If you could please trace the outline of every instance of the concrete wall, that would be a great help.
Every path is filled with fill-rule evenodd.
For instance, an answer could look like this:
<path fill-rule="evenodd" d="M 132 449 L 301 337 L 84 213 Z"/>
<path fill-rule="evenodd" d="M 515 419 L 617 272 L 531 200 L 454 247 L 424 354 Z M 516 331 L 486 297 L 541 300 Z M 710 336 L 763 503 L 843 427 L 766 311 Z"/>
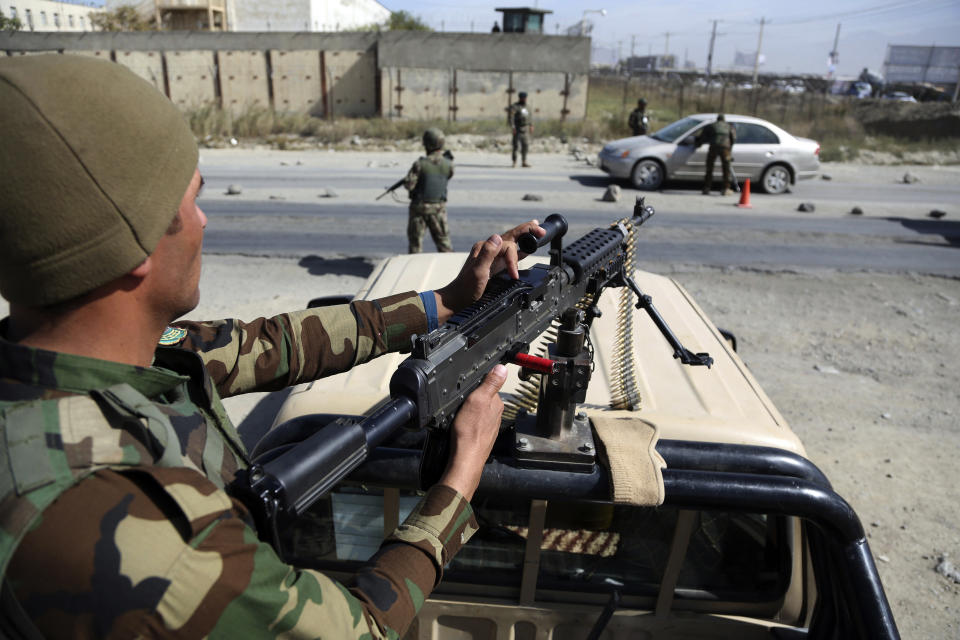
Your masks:
<path fill-rule="evenodd" d="M 261 51 L 221 51 L 216 54 L 219 70 L 221 101 L 222 107 L 238 114 L 252 107 L 269 108 L 270 104 L 266 53 Z"/>
<path fill-rule="evenodd" d="M 165 56 L 167 69 L 168 96 L 174 104 L 184 109 L 193 109 L 217 102 L 215 79 L 216 70 L 213 51 L 204 50 L 167 52 Z"/>
<path fill-rule="evenodd" d="M 391 11 L 375 0 L 311 0 L 311 24 L 308 30 L 317 31 L 346 31 L 374 24 L 383 24 L 389 19 Z M 263 0 L 253 0 L 259 2 Z"/>
<path fill-rule="evenodd" d="M 518 91 L 526 91 L 534 119 L 558 119 L 570 117 L 585 117 L 587 77 L 564 73 L 550 73 L 495 71 L 463 71 L 455 69 L 381 68 L 381 86 L 380 97 L 383 116 L 398 118 L 457 120 L 486 119 L 503 119 L 505 124 L 508 106 L 516 100 Z"/>
<path fill-rule="evenodd" d="M 322 70 L 321 53 L 315 50 L 293 51 L 283 51 L 271 50 L 269 54 L 272 73 L 274 96 L 274 107 L 277 111 L 288 112 L 306 112 L 317 117 L 325 117 L 322 88 Z"/>
<path fill-rule="evenodd" d="M 230 29 L 234 31 L 311 31 L 310 6 L 310 0 L 233 0 L 227 14 L 232 18 Z"/>
<path fill-rule="evenodd" d="M 475 71 L 458 71 L 456 75 L 456 85 L 457 89 L 456 98 L 456 117 L 461 120 L 478 119 L 492 119 L 501 118 L 506 123 L 507 110 L 511 102 L 510 97 L 510 79 L 511 73 L 507 71 L 493 71 L 489 72 Z"/>
<path fill-rule="evenodd" d="M 139 76 L 152 84 L 160 91 L 165 93 L 165 86 L 162 54 L 154 51 L 116 51 L 115 56 L 115 61 L 127 67 Z"/>
<path fill-rule="evenodd" d="M 585 116 L 589 39 L 519 34 L 356 33 L 328 34 L 304 33 L 91 33 L 80 34 L 0 33 L 0 51 L 12 55 L 42 52 L 65 52 L 104 57 L 126 65 L 167 94 L 179 107 L 190 109 L 211 104 L 239 113 L 252 106 L 272 107 L 279 111 L 308 112 L 317 117 L 367 117 L 379 114 L 386 117 L 451 120 L 505 118 L 506 109 L 520 90 L 527 91 L 535 119 L 581 118 Z"/>
<path fill-rule="evenodd" d="M 377 97 L 376 93 L 377 79 L 376 56 L 374 52 L 361 50 L 349 50 L 345 51 L 322 51 L 327 91 L 326 105 L 332 117 L 340 115 L 359 117 L 371 117 L 377 115 Z"/>
<path fill-rule="evenodd" d="M 374 0 L 231 0 L 228 12 L 232 31 L 251 32 L 289 32 L 293 31 L 316 32 L 331 32 L 346 31 L 377 23 L 383 23 L 390 17 L 390 10 Z"/>

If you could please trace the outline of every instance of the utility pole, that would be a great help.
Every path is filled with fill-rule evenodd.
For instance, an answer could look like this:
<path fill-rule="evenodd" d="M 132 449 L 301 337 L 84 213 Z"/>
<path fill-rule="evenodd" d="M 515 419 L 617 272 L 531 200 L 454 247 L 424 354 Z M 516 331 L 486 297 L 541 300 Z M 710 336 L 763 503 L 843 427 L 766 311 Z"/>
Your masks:
<path fill-rule="evenodd" d="M 666 32 L 662 35 L 665 35 L 665 50 L 664 54 L 665 56 L 669 55 L 669 42 L 670 32 Z"/>
<path fill-rule="evenodd" d="M 706 67 L 706 77 L 709 81 L 712 71 L 712 63 L 715 40 L 716 40 L 716 33 L 718 21 L 714 20 L 711 34 Z"/>
<path fill-rule="evenodd" d="M 763 29 L 765 22 L 765 17 L 762 17 L 760 23 L 760 28 L 758 40 L 757 50 L 755 54 L 755 58 L 752 82 L 752 98 L 753 108 L 752 106 L 753 115 L 756 115 L 757 110 L 758 88 L 758 71 L 761 52 Z"/>
<path fill-rule="evenodd" d="M 622 46 L 623 42 L 618 40 L 618 50 L 617 59 L 618 71 L 622 70 Z"/>
<path fill-rule="evenodd" d="M 838 44 L 841 27 L 841 23 L 838 23 L 835 35 L 835 37 L 832 49 L 830 53 L 830 78 L 836 72 L 836 68 L 839 59 L 838 54 Z"/>
<path fill-rule="evenodd" d="M 765 23 L 765 18 L 761 17 L 757 49 L 755 54 L 755 58 L 752 81 L 755 91 L 758 79 L 758 71 L 761 52 L 763 30 Z"/>

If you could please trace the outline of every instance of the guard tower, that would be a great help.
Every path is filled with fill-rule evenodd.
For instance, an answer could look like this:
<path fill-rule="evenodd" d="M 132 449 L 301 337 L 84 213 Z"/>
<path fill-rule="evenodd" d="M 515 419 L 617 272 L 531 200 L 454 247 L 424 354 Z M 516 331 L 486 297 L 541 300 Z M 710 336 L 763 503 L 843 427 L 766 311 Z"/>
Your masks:
<path fill-rule="evenodd" d="M 544 19 L 544 15 L 552 13 L 552 11 L 526 7 L 521 7 L 517 8 L 497 8 L 496 11 L 501 12 L 503 16 L 502 20 L 503 32 L 528 33 L 543 34 Z"/>

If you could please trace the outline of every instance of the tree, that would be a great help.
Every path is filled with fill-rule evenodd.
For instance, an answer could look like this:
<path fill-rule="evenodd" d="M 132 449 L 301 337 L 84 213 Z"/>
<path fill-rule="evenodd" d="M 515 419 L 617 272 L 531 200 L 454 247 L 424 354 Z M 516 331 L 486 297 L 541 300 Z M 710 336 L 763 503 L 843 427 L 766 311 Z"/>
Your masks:
<path fill-rule="evenodd" d="M 18 17 L 7 18 L 0 9 L 0 31 L 17 31 L 23 29 L 23 24 Z"/>
<path fill-rule="evenodd" d="M 112 10 L 91 13 L 90 18 L 91 25 L 102 31 L 147 31 L 156 29 L 153 21 L 144 17 L 133 5 L 121 5 Z"/>
<path fill-rule="evenodd" d="M 387 29 L 392 30 L 430 31 L 434 31 L 418 16 L 416 16 L 404 10 L 400 10 L 391 13 L 390 17 L 387 23 Z"/>

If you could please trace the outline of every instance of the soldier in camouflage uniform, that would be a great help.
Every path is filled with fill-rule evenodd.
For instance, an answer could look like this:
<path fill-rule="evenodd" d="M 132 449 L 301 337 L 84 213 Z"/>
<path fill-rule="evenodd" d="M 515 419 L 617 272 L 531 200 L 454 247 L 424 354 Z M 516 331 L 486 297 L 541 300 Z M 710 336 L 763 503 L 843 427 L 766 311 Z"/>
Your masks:
<path fill-rule="evenodd" d="M 196 143 L 181 114 L 150 85 L 116 63 L 55 55 L 0 59 L 0 174 L 0 294 L 10 302 L 10 317 L 0 321 L 0 568 L 4 580 L 0 604 L 0 637 L 230 637 L 400 638 L 452 557 L 478 528 L 469 503 L 499 426 L 502 367 L 495 369 L 463 406 L 454 425 L 454 451 L 443 477 L 347 586 L 282 561 L 271 546 L 260 542 L 247 509 L 224 490 L 250 459 L 219 398 L 250 391 L 276 389 L 343 370 L 409 344 L 410 335 L 427 330 L 477 298 L 494 267 L 505 267 L 516 277 L 516 234 L 528 229 L 543 235 L 534 221 L 475 245 L 460 276 L 445 289 L 291 313 L 252 321 L 170 322 L 197 305 L 204 215 L 195 203 L 201 184 Z"/>
<path fill-rule="evenodd" d="M 703 195 L 709 195 L 712 187 L 712 174 L 716 159 L 720 158 L 722 167 L 723 185 L 722 195 L 726 196 L 732 193 L 730 186 L 730 172 L 731 150 L 736 138 L 735 129 L 726 121 L 723 113 L 717 115 L 716 121 L 701 129 L 698 133 L 696 139 L 697 147 L 705 143 L 709 145 L 706 161 L 705 179 L 702 191 Z"/>
<path fill-rule="evenodd" d="M 638 100 L 637 108 L 630 113 L 628 120 L 628 124 L 634 136 L 647 135 L 649 128 L 649 118 L 646 112 L 647 101 L 642 98 Z"/>
<path fill-rule="evenodd" d="M 410 194 L 409 216 L 407 232 L 408 240 L 408 253 L 412 254 L 421 252 L 424 232 L 428 227 L 438 252 L 449 252 L 453 250 L 450 240 L 446 209 L 447 183 L 453 176 L 453 162 L 443 154 L 444 134 L 440 129 L 430 128 L 423 134 L 423 142 L 427 155 L 419 158 L 412 166 L 405 178 L 404 185 Z"/>
<path fill-rule="evenodd" d="M 513 166 L 516 167 L 519 147 L 523 167 L 530 167 L 527 161 L 527 157 L 530 139 L 533 133 L 533 125 L 530 110 L 526 102 L 527 92 L 520 91 L 518 95 L 518 102 L 512 104 L 508 111 L 508 123 L 512 129 L 512 158 Z"/>

